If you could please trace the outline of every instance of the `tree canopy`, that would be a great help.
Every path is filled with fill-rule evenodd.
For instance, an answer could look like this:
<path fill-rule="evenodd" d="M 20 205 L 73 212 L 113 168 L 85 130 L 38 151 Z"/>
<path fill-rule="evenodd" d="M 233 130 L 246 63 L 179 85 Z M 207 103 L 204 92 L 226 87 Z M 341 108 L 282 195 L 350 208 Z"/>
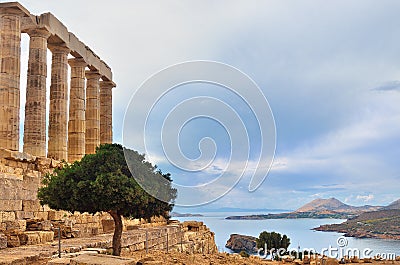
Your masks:
<path fill-rule="evenodd" d="M 169 219 L 169 213 L 172 209 L 174 200 L 176 196 L 176 189 L 172 188 L 170 174 L 164 174 L 157 167 L 146 161 L 144 155 L 132 150 L 124 148 L 118 144 L 106 144 L 96 148 L 96 153 L 84 156 L 81 161 L 77 161 L 70 165 L 66 164 L 61 168 L 56 170 L 51 174 L 45 176 L 43 181 L 44 187 L 39 189 L 38 196 L 42 204 L 46 204 L 53 209 L 58 210 L 74 211 L 94 213 L 102 211 L 109 212 L 114 219 L 115 227 L 113 246 L 113 255 L 120 255 L 120 242 L 122 231 L 122 223 L 121 216 L 136 218 L 144 218 L 149 220 L 153 216 L 162 216 Z M 162 179 L 167 181 L 162 182 L 152 181 L 154 188 L 162 193 L 164 201 L 157 199 L 145 192 L 137 182 L 135 178 L 150 180 Z M 119 236 L 119 242 L 114 242 Z"/>
<path fill-rule="evenodd" d="M 256 240 L 257 246 L 257 248 L 263 248 L 264 250 L 265 251 L 269 251 L 273 249 L 278 250 L 282 248 L 286 250 L 289 247 L 290 243 L 290 239 L 285 235 L 282 236 L 280 233 L 263 231 Z M 268 249 L 264 249 L 265 247 Z"/>

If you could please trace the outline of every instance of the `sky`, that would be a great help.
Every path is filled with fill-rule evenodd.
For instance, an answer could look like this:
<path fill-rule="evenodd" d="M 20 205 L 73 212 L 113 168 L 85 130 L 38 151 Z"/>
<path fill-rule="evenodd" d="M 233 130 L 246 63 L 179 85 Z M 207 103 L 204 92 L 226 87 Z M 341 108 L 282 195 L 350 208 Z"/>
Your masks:
<path fill-rule="evenodd" d="M 295 209 L 315 198 L 335 197 L 351 205 L 385 205 L 400 198 L 400 26 L 400 2 L 388 0 L 379 1 L 361 0 L 321 1 L 313 0 L 291 1 L 156 1 L 92 0 L 80 1 L 23 0 L 19 2 L 34 14 L 51 12 L 111 67 L 117 87 L 113 90 L 113 121 L 114 141 L 145 154 L 165 172 L 171 172 L 174 182 L 183 185 L 201 185 L 217 179 L 223 180 L 212 186 L 222 194 L 234 186 L 227 194 L 199 208 L 178 209 L 184 211 L 225 207 L 279 209 Z M 203 82 L 180 85 L 164 94 L 158 102 L 151 101 L 151 91 L 147 90 L 141 98 L 131 101 L 144 82 L 169 66 L 196 60 L 216 61 L 239 70 L 257 85 L 268 102 L 262 112 L 257 112 L 247 103 L 260 100 L 259 94 L 239 95 L 226 87 Z M 268 149 L 276 142 L 275 156 L 268 175 L 259 188 L 252 192 L 248 190 L 252 170 L 260 168 L 268 170 L 270 163 L 263 156 L 261 163 L 257 163 L 263 145 L 260 125 L 268 116 L 269 107 L 273 116 L 276 135 L 268 134 Z M 22 36 L 21 94 L 24 94 L 28 48 L 28 37 Z M 130 118 L 129 107 L 138 115 L 149 115 L 146 133 L 147 148 L 142 148 L 143 130 L 138 121 Z M 164 148 L 167 143 L 178 145 L 183 156 L 171 160 Z M 239 142 L 231 142 L 237 132 L 246 132 Z M 150 113 L 145 113 L 144 108 L 155 103 Z M 233 122 L 229 117 L 233 112 L 240 122 Z M 193 119 L 186 120 L 189 109 Z M 215 107 L 214 102 L 224 103 Z M 187 170 L 197 167 L 197 171 Z M 223 120 L 212 119 L 218 116 Z"/>

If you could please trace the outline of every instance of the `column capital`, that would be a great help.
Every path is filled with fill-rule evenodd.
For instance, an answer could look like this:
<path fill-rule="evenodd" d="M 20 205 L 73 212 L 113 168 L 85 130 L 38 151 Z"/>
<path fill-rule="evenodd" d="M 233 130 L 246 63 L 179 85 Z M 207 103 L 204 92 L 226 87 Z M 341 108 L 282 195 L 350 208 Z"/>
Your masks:
<path fill-rule="evenodd" d="M 49 48 L 52 53 L 59 53 L 68 54 L 70 53 L 70 49 L 64 44 L 48 44 L 48 50 Z"/>
<path fill-rule="evenodd" d="M 72 58 L 68 59 L 68 64 L 72 67 L 86 67 L 88 65 L 85 61 L 84 59 L 79 57 L 80 58 Z"/>
<path fill-rule="evenodd" d="M 46 29 L 44 28 L 31 28 L 33 29 L 28 29 L 26 33 L 31 37 L 42 37 L 46 39 L 50 37 L 51 33 Z"/>
<path fill-rule="evenodd" d="M 98 79 L 96 80 L 100 79 L 101 75 L 99 72 L 100 71 L 94 70 L 87 70 L 86 72 L 85 70 L 85 75 L 87 79 Z"/>
<path fill-rule="evenodd" d="M 117 86 L 116 85 L 113 81 L 100 81 L 100 88 L 103 89 L 111 89 Z"/>

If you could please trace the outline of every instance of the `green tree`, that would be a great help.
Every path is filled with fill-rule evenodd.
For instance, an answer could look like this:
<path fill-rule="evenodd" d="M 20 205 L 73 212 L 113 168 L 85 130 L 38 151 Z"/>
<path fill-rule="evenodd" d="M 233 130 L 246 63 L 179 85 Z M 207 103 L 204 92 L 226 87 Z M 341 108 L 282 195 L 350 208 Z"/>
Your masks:
<path fill-rule="evenodd" d="M 285 235 L 282 236 L 280 233 L 263 231 L 256 240 L 257 246 L 257 248 L 263 248 L 264 250 L 265 251 L 269 251 L 273 249 L 276 250 L 283 248 L 283 249 L 287 250 L 290 244 L 290 239 Z M 265 249 L 265 245 L 267 249 Z"/>
<path fill-rule="evenodd" d="M 101 211 L 108 212 L 113 218 L 115 225 L 113 240 L 113 255 L 119 256 L 121 251 L 121 240 L 123 225 L 121 216 L 136 218 L 144 218 L 148 220 L 153 216 L 162 216 L 168 219 L 176 196 L 176 189 L 172 188 L 170 174 L 164 174 L 150 163 L 146 161 L 144 156 L 132 150 L 124 148 L 117 144 L 106 144 L 96 148 L 96 153 L 84 156 L 81 161 L 77 161 L 70 165 L 66 164 L 61 168 L 56 170 L 51 174 L 46 175 L 43 181 L 44 187 L 39 189 L 38 196 L 42 204 L 46 204 L 53 209 L 60 210 L 95 213 Z M 163 195 L 163 201 L 155 198 L 144 191 L 138 184 L 135 178 L 144 179 L 150 179 L 154 185 L 152 189 Z M 163 178 L 164 182 L 156 181 Z"/>

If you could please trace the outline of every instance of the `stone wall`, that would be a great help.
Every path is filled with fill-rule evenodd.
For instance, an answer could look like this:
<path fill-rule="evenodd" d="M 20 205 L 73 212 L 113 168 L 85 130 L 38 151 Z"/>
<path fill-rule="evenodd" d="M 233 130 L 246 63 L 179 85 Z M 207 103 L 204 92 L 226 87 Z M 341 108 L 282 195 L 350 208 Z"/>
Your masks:
<path fill-rule="evenodd" d="M 52 159 L 32 156 L 25 153 L 3 149 L 0 149 L 0 248 L 37 244 L 51 241 L 58 235 L 53 232 L 60 228 L 62 238 L 86 237 L 103 233 L 112 233 L 114 228 L 114 223 L 110 215 L 106 213 L 98 213 L 94 215 L 83 213 L 71 213 L 63 211 L 55 211 L 46 206 L 41 206 L 37 197 L 37 192 L 44 174 L 51 172 L 56 168 L 60 166 L 60 162 Z M 144 220 L 132 219 L 124 219 L 124 231 L 129 230 L 136 229 L 141 226 L 154 226 L 161 225 L 166 223 L 165 219 L 154 217 L 151 223 L 148 223 Z"/>

